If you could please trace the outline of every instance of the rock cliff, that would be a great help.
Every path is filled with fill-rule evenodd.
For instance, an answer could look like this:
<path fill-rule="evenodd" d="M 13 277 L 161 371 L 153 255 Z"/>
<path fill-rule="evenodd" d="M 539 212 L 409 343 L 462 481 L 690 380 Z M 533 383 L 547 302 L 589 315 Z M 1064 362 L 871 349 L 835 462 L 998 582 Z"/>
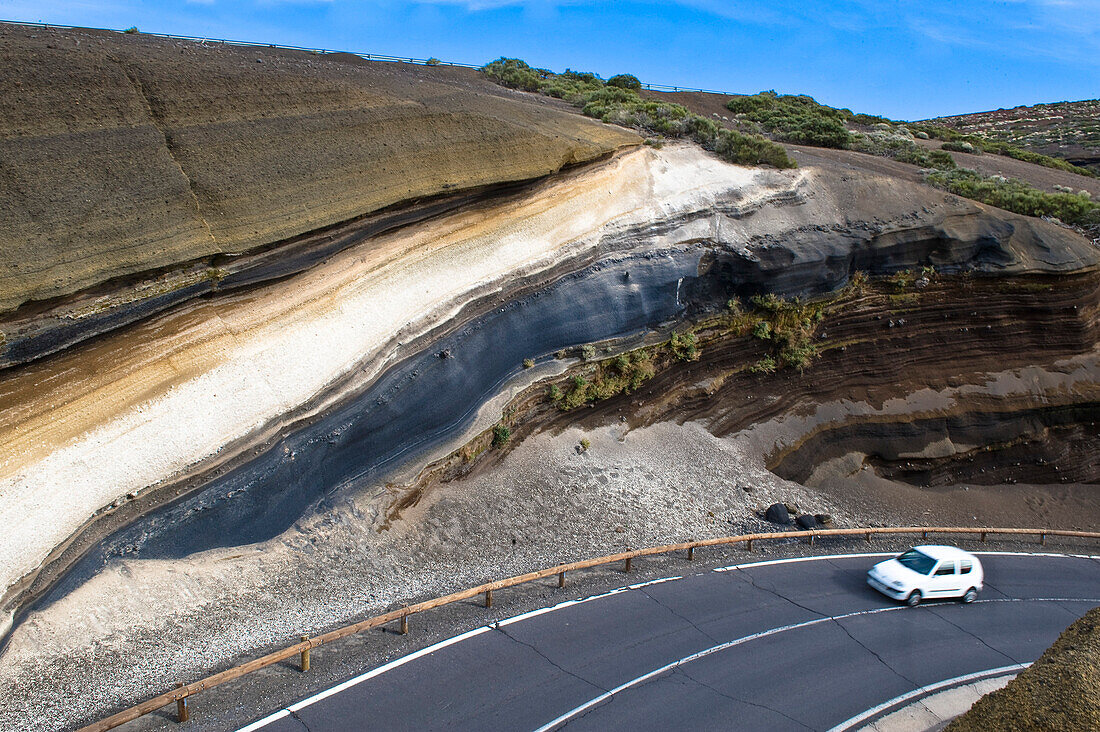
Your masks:
<path fill-rule="evenodd" d="M 0 26 L 0 157 L 3 161 L 0 212 L 6 224 L 0 236 L 0 328 L 7 340 L 6 362 L 25 360 L 118 324 L 127 311 L 156 309 L 158 303 L 210 291 L 228 273 L 226 256 L 247 253 L 403 203 L 540 177 L 639 141 L 630 131 L 601 124 L 491 84 L 472 71 L 365 62 L 357 57 L 181 42 L 138 35 Z"/>
<path fill-rule="evenodd" d="M 490 85 L 471 72 L 106 34 L 0 28 L 4 120 L 0 204 L 10 219 L 0 276 L 5 347 L 0 374 L 0 609 L 9 616 L 3 673 L 21 684 L 0 703 L 0 726 L 17 725 L 20 710 L 48 702 L 55 711 L 41 726 L 63 728 L 160 689 L 165 664 L 186 677 L 262 646 L 423 594 L 620 548 L 763 528 L 754 508 L 794 498 L 846 525 L 943 517 L 945 523 L 1096 522 L 1095 419 L 1100 398 L 1100 249 L 1072 229 L 959 199 L 859 153 L 806 154 L 793 172 L 732 166 L 689 144 L 641 147 L 631 132 L 582 119 L 555 102 Z M 573 448 L 581 434 L 600 458 Z M 78 705 L 67 689 L 94 689 Z"/>

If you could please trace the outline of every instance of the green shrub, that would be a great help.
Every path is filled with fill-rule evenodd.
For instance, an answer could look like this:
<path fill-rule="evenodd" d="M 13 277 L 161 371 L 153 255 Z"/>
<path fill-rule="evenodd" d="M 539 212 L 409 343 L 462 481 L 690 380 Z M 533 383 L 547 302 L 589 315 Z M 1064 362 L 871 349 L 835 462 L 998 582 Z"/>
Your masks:
<path fill-rule="evenodd" d="M 1066 223 L 1089 228 L 1100 226 L 1100 204 L 1096 204 L 1087 196 L 1068 193 L 1045 193 L 1021 181 L 998 176 L 986 177 L 966 168 L 952 171 L 937 171 L 930 174 L 927 180 L 933 185 L 955 194 L 1024 215 L 1055 217 Z"/>
<path fill-rule="evenodd" d="M 763 320 L 755 322 L 752 332 L 753 337 L 762 340 L 766 340 L 770 339 L 772 334 L 771 325 L 769 322 Z"/>
<path fill-rule="evenodd" d="M 642 85 L 640 81 L 637 77 L 630 74 L 619 74 L 609 78 L 606 82 L 608 86 L 616 87 L 633 90 L 640 90 Z"/>
<path fill-rule="evenodd" d="M 128 34 L 137 34 L 139 33 L 139 29 L 135 26 L 131 26 L 123 31 L 123 33 Z"/>
<path fill-rule="evenodd" d="M 748 368 L 751 373 L 760 373 L 769 374 L 774 373 L 777 369 L 777 364 L 775 360 L 772 356 L 765 356 Z"/>
<path fill-rule="evenodd" d="M 950 154 L 941 150 L 933 150 L 928 153 L 931 165 L 925 167 L 932 167 L 943 170 L 955 169 L 957 165 Z"/>
<path fill-rule="evenodd" d="M 698 357 L 698 351 L 696 337 L 694 333 L 689 332 L 681 334 L 673 334 L 669 342 L 669 347 L 673 355 L 677 360 L 684 361 L 695 361 Z"/>
<path fill-rule="evenodd" d="M 482 71 L 502 85 L 527 91 L 539 91 L 542 75 L 523 61 L 519 59 L 501 57 L 482 68 Z"/>
<path fill-rule="evenodd" d="M 756 309 L 774 313 L 778 311 L 784 306 L 784 301 L 773 293 L 768 293 L 763 295 L 755 295 L 750 298 L 750 301 Z"/>
<path fill-rule="evenodd" d="M 722 128 L 712 121 L 690 112 L 681 105 L 644 99 L 637 93 L 641 86 L 636 77 L 626 74 L 618 74 L 606 83 L 594 74 L 569 70 L 561 74 L 532 68 L 519 59 L 500 58 L 482 68 L 489 77 L 506 86 L 540 93 L 565 100 L 580 108 L 583 114 L 608 123 L 631 127 L 645 133 L 662 137 L 688 138 L 727 161 L 742 165 L 771 165 L 778 168 L 793 168 L 797 166 L 782 147 L 758 135 L 748 135 Z M 659 148 L 660 142 L 646 140 L 647 144 Z"/>
<path fill-rule="evenodd" d="M 796 368 L 801 372 L 810 365 L 814 357 L 818 354 L 816 346 L 808 341 L 803 340 L 791 344 L 783 348 L 780 353 L 780 359 L 784 365 Z"/>
<path fill-rule="evenodd" d="M 430 57 L 425 63 L 425 65 L 430 66 L 437 66 L 442 63 L 440 59 L 434 57 Z"/>
<path fill-rule="evenodd" d="M 845 125 L 846 115 L 842 111 L 819 104 L 809 96 L 779 95 L 772 90 L 754 95 L 733 98 L 726 105 L 730 111 L 758 124 L 765 130 L 788 142 L 821 147 L 846 148 L 851 140 Z"/>
<path fill-rule="evenodd" d="M 946 141 L 941 146 L 941 150 L 960 152 L 972 154 L 980 154 L 982 150 L 969 142 L 961 141 Z"/>
<path fill-rule="evenodd" d="M 495 447 L 499 447 L 507 443 L 511 436 L 510 428 L 503 424 L 498 424 L 493 427 L 493 434 L 492 445 Z"/>

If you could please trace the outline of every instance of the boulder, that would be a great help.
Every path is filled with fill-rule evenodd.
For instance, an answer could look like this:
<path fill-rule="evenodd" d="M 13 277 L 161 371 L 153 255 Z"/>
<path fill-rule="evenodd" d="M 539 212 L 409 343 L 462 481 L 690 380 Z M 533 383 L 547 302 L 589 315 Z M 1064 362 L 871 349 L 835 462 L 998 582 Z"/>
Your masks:
<path fill-rule="evenodd" d="M 787 506 L 782 503 L 777 503 L 772 505 L 766 510 L 765 519 L 770 522 L 783 525 L 789 525 L 791 522 L 790 515 Z"/>
<path fill-rule="evenodd" d="M 797 517 L 795 522 L 799 528 L 806 530 L 821 528 L 821 524 L 814 515 L 805 514 Z"/>

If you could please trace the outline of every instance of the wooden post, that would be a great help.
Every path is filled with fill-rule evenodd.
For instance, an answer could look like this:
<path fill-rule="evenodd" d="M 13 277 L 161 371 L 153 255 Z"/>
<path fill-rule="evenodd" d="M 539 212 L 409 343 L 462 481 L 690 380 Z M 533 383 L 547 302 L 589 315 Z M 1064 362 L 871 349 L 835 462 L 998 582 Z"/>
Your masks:
<path fill-rule="evenodd" d="M 866 535 L 866 542 L 870 544 L 872 540 L 872 536 L 871 532 L 867 532 Z"/>
<path fill-rule="evenodd" d="M 301 651 L 300 658 L 300 666 L 302 672 L 308 672 L 310 669 L 310 647 L 308 646 L 303 650 Z M 307 636 L 301 636 L 301 640 L 308 643 L 309 639 Z"/>
<path fill-rule="evenodd" d="M 484 605 L 487 609 L 492 607 L 492 589 L 490 589 L 485 591 L 484 596 Z"/>
<path fill-rule="evenodd" d="M 1041 533 L 1041 545 L 1045 546 L 1046 544 L 1046 533 Z"/>
<path fill-rule="evenodd" d="M 400 634 L 405 635 L 408 633 L 408 615 L 401 616 L 400 627 Z"/>
<path fill-rule="evenodd" d="M 753 550 L 753 539 L 748 539 L 747 542 L 747 551 L 751 553 Z"/>
<path fill-rule="evenodd" d="M 810 546 L 814 546 L 815 540 L 815 534 L 811 532 L 809 538 L 809 542 Z"/>
<path fill-rule="evenodd" d="M 558 574 L 558 588 L 565 588 L 565 572 L 563 571 Z"/>
<path fill-rule="evenodd" d="M 632 558 L 629 557 L 625 559 L 624 571 L 628 573 L 632 570 Z"/>
<path fill-rule="evenodd" d="M 980 538 L 981 542 L 986 542 L 987 532 L 983 531 L 982 531 L 980 535 Z"/>
<path fill-rule="evenodd" d="M 923 531 L 922 534 L 922 540 L 926 540 L 928 532 L 927 531 Z"/>
<path fill-rule="evenodd" d="M 187 697 L 185 696 L 177 699 L 177 719 L 179 723 L 183 723 L 189 721 L 189 712 L 187 704 Z M 177 682 L 177 688 L 181 688 L 185 685 L 181 682 Z"/>
<path fill-rule="evenodd" d="M 694 547 L 689 547 L 688 550 L 687 558 L 690 562 L 694 560 Z"/>

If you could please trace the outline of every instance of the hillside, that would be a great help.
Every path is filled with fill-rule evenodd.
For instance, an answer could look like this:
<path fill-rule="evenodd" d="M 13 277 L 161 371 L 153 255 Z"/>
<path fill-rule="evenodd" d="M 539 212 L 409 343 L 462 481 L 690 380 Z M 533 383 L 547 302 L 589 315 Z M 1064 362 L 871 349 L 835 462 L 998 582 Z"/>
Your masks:
<path fill-rule="evenodd" d="M 0 378 L 0 684 L 0 728 L 25 728 L 26 709 L 41 710 L 38 729 L 65 729 L 293 637 L 484 580 L 622 549 L 768 529 L 766 507 L 782 501 L 843 528 L 896 523 L 1093 528 L 1099 519 L 1100 253 L 1089 232 L 1094 179 L 1053 160 L 960 152 L 910 126 L 770 93 L 742 98 L 648 93 L 576 72 L 553 74 L 502 59 L 500 82 L 477 70 L 368 62 L 350 55 L 215 46 L 127 34 L 2 28 L 3 207 L 6 214 Z M 1012 164 L 1013 177 L 962 170 L 968 155 L 987 165 Z M 1072 195 L 1053 187 L 1079 178 Z"/>
<path fill-rule="evenodd" d="M 227 277 L 250 267 L 239 255 L 260 251 L 398 205 L 541 177 L 638 142 L 630 132 L 596 123 L 500 88 L 470 70 L 367 63 L 356 57 L 175 41 L 141 35 L 0 25 L 0 154 L 5 162 L 0 204 L 0 366 L 30 359 L 224 285 Z M 285 260 L 276 276 L 295 268 Z"/>
<path fill-rule="evenodd" d="M 980 135 L 995 140 L 1004 141 L 1035 152 L 1062 158 L 1100 173 L 1100 99 L 1069 102 L 1058 102 L 937 118 L 927 121 L 954 129 L 962 133 Z"/>

